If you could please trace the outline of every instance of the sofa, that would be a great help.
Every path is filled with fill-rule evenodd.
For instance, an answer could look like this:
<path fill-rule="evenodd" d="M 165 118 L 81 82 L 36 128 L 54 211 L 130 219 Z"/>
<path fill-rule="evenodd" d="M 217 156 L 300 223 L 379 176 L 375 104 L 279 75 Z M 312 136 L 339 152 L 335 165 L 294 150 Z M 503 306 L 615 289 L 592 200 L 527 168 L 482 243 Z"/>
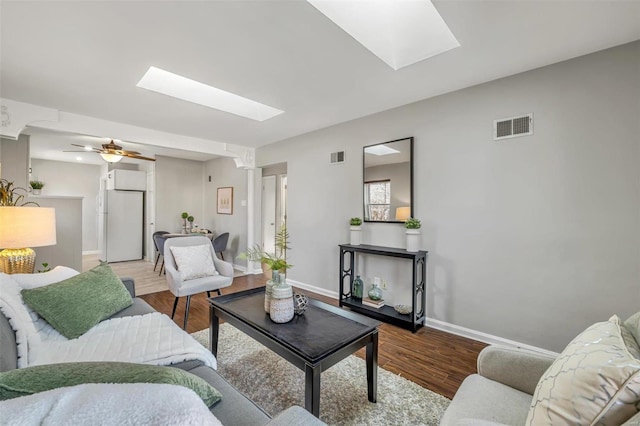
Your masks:
<path fill-rule="evenodd" d="M 482 350 L 478 357 L 477 368 L 478 373 L 467 377 L 459 388 L 441 420 L 441 426 L 464 425 L 556 425 L 565 424 L 640 425 L 640 349 L 637 344 L 640 339 L 640 311 L 624 322 L 614 316 L 610 320 L 592 325 L 572 341 L 558 357 L 549 356 L 524 349 L 490 346 Z"/>
<path fill-rule="evenodd" d="M 323 423 L 301 407 L 294 406 L 279 414 L 273 419 L 253 402 L 231 385 L 212 368 L 197 360 L 190 360 L 170 365 L 189 372 L 203 379 L 210 384 L 222 394 L 222 399 L 214 405 L 210 410 L 223 425 L 296 425 L 300 424 L 311 425 L 323 425 Z M 0 372 L 6 372 L 18 368 L 18 353 L 16 339 L 16 333 L 12 327 L 8 318 L 0 311 Z M 133 298 L 133 304 L 108 318 L 122 318 L 152 313 L 156 311 L 142 299 L 135 297 L 135 289 L 134 280 L 123 277 L 122 282 Z"/>

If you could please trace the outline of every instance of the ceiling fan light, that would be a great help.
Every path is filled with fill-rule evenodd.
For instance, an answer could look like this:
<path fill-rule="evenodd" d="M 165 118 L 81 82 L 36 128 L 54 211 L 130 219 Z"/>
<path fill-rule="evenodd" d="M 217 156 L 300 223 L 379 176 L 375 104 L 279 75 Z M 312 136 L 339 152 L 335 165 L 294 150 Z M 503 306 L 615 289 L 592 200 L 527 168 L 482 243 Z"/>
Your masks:
<path fill-rule="evenodd" d="M 113 163 L 119 162 L 122 158 L 123 156 L 115 154 L 105 153 L 100 153 L 100 155 L 106 162 Z"/>

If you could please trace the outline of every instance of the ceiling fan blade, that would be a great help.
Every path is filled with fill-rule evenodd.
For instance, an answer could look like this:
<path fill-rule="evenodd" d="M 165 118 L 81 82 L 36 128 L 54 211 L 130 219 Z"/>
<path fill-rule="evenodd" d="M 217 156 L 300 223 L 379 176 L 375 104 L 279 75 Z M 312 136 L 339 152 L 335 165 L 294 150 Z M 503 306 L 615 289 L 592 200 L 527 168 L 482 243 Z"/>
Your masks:
<path fill-rule="evenodd" d="M 64 150 L 61 152 L 66 152 L 83 153 L 91 153 L 95 151 L 78 150 Z"/>
<path fill-rule="evenodd" d="M 125 152 L 127 153 L 119 154 L 129 158 L 139 159 L 143 160 L 152 161 L 156 161 L 156 159 L 135 154 L 131 154 L 130 152 Z"/>

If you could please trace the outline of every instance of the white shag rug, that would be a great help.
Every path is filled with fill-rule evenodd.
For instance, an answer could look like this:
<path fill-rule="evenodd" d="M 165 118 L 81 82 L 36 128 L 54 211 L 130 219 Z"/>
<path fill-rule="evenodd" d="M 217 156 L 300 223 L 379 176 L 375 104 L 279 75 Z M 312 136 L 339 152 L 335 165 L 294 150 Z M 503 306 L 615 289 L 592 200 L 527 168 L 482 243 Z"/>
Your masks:
<path fill-rule="evenodd" d="M 321 380 L 320 419 L 330 425 L 437 425 L 450 401 L 446 398 L 382 368 L 378 368 L 377 404 L 369 402 L 367 396 L 366 364 L 363 359 L 351 355 L 322 373 Z M 223 323 L 220 327 L 218 350 L 218 372 L 228 381 L 273 416 L 292 405 L 304 406 L 304 388 L 305 376 L 303 372 L 276 354 L 227 323 Z M 204 346 L 208 347 L 209 333 L 208 329 L 191 334 Z"/>

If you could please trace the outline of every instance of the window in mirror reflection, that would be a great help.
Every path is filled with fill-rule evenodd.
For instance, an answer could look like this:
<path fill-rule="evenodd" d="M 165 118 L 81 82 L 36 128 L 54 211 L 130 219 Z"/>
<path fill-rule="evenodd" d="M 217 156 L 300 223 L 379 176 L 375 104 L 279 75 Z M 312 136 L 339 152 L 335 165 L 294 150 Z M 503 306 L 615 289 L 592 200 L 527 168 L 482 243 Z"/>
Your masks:
<path fill-rule="evenodd" d="M 413 138 L 406 138 L 363 147 L 363 208 L 364 220 L 370 222 L 404 222 L 411 214 L 413 201 L 412 152 Z"/>
<path fill-rule="evenodd" d="M 367 216 L 369 220 L 382 221 L 386 221 L 390 220 L 391 184 L 390 180 L 365 182 L 365 208 L 368 214 Z"/>

